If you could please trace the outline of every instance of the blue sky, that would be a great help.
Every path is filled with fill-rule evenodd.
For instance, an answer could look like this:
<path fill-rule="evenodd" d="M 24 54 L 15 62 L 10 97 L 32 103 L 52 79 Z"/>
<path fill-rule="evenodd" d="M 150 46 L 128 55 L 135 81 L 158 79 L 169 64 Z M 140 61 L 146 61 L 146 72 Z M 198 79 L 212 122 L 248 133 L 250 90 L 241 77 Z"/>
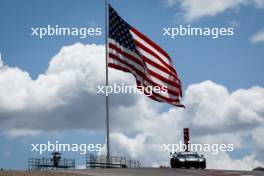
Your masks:
<path fill-rule="evenodd" d="M 253 35 L 264 28 L 264 12 L 262 8 L 257 8 L 252 4 L 239 6 L 239 9 L 230 9 L 216 15 L 208 16 L 187 22 L 179 18 L 176 14 L 183 11 L 179 3 L 173 6 L 168 6 L 165 1 L 157 0 L 113 0 L 109 1 L 112 5 L 127 22 L 141 31 L 167 51 L 173 60 L 182 81 L 184 91 L 189 85 L 207 80 L 211 80 L 224 86 L 230 91 L 234 91 L 238 89 L 247 89 L 253 86 L 264 86 L 263 70 L 264 62 L 263 42 L 253 43 L 249 40 Z M 85 44 L 104 44 L 105 39 L 104 34 L 100 36 L 91 36 L 84 39 L 77 37 L 62 36 L 48 37 L 41 39 L 31 36 L 31 27 L 44 27 L 48 25 L 58 25 L 64 27 L 100 27 L 104 30 L 105 18 L 104 0 L 59 0 L 55 1 L 49 0 L 0 0 L 0 50 L 4 63 L 11 67 L 17 67 L 29 73 L 32 79 L 36 79 L 38 75 L 44 73 L 47 69 L 51 58 L 60 51 L 63 46 L 71 45 L 77 42 Z M 36 154 L 31 153 L 29 147 L 29 143 L 45 143 L 49 140 L 60 140 L 60 142 L 66 141 L 70 143 L 104 143 L 104 131 L 96 131 L 92 134 L 83 132 L 76 133 L 71 131 L 57 132 L 64 135 L 55 135 L 45 134 L 40 137 L 27 137 L 11 138 L 5 135 L 5 131 L 1 131 L 0 136 L 0 167 L 6 168 L 25 169 L 27 166 L 27 158 Z M 185 25 L 189 24 L 193 26 L 202 27 L 232 27 L 229 22 L 235 22 L 240 25 L 234 27 L 235 36 L 229 37 L 224 36 L 217 39 L 213 39 L 209 37 L 181 36 L 172 39 L 163 35 L 162 27 L 176 27 L 181 24 Z M 64 156 L 71 157 L 76 157 L 78 165 L 82 164 L 85 157 L 75 153 L 69 153 Z M 235 153 L 233 157 L 239 156 L 242 151 Z M 166 105 L 163 108 L 165 112 L 170 106 Z"/>

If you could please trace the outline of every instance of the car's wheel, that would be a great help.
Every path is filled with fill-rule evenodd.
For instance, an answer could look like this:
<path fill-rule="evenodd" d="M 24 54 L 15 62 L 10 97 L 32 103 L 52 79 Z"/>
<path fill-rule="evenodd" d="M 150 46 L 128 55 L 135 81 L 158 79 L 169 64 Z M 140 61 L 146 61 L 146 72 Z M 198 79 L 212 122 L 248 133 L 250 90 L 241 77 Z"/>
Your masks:
<path fill-rule="evenodd" d="M 177 160 L 175 163 L 175 168 L 181 168 L 181 166 L 179 162 Z"/>
<path fill-rule="evenodd" d="M 201 169 L 205 169 L 206 168 L 206 164 L 203 164 L 201 167 Z"/>
<path fill-rule="evenodd" d="M 176 168 L 176 164 L 174 158 L 171 158 L 170 162 L 171 168 Z"/>

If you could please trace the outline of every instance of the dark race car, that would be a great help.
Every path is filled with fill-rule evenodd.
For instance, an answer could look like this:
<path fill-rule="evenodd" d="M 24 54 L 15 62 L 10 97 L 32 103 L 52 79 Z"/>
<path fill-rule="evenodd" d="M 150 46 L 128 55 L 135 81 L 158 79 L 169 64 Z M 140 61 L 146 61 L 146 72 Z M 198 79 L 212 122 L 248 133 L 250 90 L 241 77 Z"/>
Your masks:
<path fill-rule="evenodd" d="M 171 166 L 171 168 L 181 168 L 183 167 L 188 168 L 193 167 L 197 169 L 199 168 L 204 169 L 206 168 L 206 160 L 202 154 L 201 156 L 196 152 L 181 152 L 173 154 L 170 162 Z"/>

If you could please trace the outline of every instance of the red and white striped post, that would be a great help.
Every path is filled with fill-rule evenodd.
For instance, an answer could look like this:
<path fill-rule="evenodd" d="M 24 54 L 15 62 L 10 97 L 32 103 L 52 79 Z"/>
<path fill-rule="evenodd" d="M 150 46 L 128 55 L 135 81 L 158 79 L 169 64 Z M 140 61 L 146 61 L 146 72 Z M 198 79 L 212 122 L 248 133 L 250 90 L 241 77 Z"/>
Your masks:
<path fill-rule="evenodd" d="M 189 147 L 188 146 L 190 138 L 189 133 L 189 128 L 184 128 L 183 131 L 184 139 L 184 143 L 186 146 L 186 150 L 184 151 L 188 152 L 189 151 Z"/>

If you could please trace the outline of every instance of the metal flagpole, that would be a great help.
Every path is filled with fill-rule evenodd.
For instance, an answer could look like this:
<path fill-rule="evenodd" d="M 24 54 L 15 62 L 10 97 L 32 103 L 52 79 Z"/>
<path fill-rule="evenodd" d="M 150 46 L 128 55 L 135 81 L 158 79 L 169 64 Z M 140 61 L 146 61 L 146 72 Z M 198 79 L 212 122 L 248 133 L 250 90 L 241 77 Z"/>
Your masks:
<path fill-rule="evenodd" d="M 109 28 L 108 23 L 109 17 L 108 12 L 109 8 L 108 10 L 108 5 L 107 0 L 105 0 L 105 16 L 106 14 L 105 19 L 105 38 L 106 54 L 106 66 L 105 64 L 106 68 L 106 88 L 108 85 L 108 26 Z M 110 164 L 110 146 L 109 129 L 109 98 L 107 94 L 106 97 L 106 130 L 107 140 L 106 138 L 107 142 L 107 163 Z"/>

